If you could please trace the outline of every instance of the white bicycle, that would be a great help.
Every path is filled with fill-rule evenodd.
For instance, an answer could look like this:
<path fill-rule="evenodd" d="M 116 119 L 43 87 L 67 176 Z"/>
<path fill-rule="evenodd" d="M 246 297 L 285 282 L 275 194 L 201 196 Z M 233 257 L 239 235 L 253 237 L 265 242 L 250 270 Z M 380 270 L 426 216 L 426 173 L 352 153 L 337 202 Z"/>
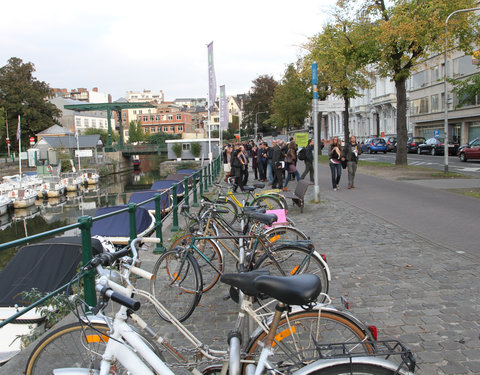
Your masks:
<path fill-rule="evenodd" d="M 130 274 L 148 278 L 154 277 L 150 273 L 136 267 L 137 252 L 135 246 L 141 239 L 137 239 L 132 242 L 133 259 L 127 256 L 129 249 L 113 253 L 105 253 L 94 257 L 87 268 L 95 268 L 99 276 L 96 281 L 96 288 L 102 298 L 91 315 L 85 315 L 76 323 L 59 328 L 46 336 L 33 351 L 27 363 L 25 374 L 67 374 L 71 375 L 90 374 L 160 374 L 171 375 L 179 372 L 179 367 L 174 371 L 166 365 L 165 355 L 170 355 L 184 362 L 184 367 L 197 374 L 199 370 L 205 374 L 218 373 L 236 375 L 242 373 L 250 375 L 268 372 L 294 373 L 299 375 L 316 374 L 410 374 L 415 369 L 415 361 L 411 352 L 398 342 L 385 342 L 373 341 L 366 328 L 349 314 L 327 307 L 313 305 L 322 288 L 317 276 L 306 274 L 286 278 L 268 275 L 261 271 L 222 275 L 222 281 L 240 290 L 241 309 L 235 326 L 229 337 L 229 350 L 215 350 L 204 345 L 148 292 L 136 289 L 130 282 Z M 152 330 L 134 311 L 139 310 L 139 302 L 132 298 L 132 293 L 146 298 L 162 312 L 208 362 L 203 368 L 197 368 L 199 363 L 191 363 L 178 351 L 167 343 L 165 339 Z M 252 300 L 261 294 L 265 294 L 279 301 L 274 315 L 265 316 L 252 309 Z M 246 314 L 252 317 L 259 326 L 258 330 L 252 334 L 245 351 L 241 347 L 241 327 Z M 121 305 L 113 319 L 102 314 L 109 299 Z M 309 306 L 306 310 L 297 309 L 287 314 L 288 306 L 294 305 Z M 119 263 L 120 272 L 105 268 L 115 261 Z M 126 321 L 130 318 L 142 329 L 143 335 Z M 155 242 L 155 239 L 143 239 L 144 242 Z"/>

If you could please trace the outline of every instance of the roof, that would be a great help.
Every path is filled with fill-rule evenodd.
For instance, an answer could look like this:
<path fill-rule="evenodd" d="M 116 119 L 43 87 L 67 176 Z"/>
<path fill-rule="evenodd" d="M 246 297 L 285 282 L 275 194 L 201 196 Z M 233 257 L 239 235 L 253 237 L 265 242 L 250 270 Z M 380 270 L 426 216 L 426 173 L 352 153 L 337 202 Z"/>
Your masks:
<path fill-rule="evenodd" d="M 72 134 L 73 136 L 73 133 L 67 129 L 61 126 L 57 125 L 54 125 L 49 128 L 38 133 L 36 134 L 41 135 L 46 135 L 50 134 L 54 135 L 65 134 Z"/>
<path fill-rule="evenodd" d="M 77 147 L 76 140 L 76 136 L 70 135 L 72 136 L 48 136 L 42 137 L 42 140 L 46 142 L 53 148 L 61 148 L 74 149 Z M 78 138 L 79 148 L 94 148 L 98 146 L 100 141 L 101 146 L 100 135 L 96 134 L 94 135 L 80 135 Z"/>

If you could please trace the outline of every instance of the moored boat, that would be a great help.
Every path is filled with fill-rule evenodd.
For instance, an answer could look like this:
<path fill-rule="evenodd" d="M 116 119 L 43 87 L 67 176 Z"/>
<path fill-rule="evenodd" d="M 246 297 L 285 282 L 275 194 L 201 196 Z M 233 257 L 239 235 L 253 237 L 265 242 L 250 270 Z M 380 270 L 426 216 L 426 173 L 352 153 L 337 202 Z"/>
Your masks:
<path fill-rule="evenodd" d="M 9 206 L 13 204 L 13 202 L 11 198 L 5 195 L 0 195 L 0 216 L 5 214 L 6 213 L 7 213 Z"/>
<path fill-rule="evenodd" d="M 167 214 L 171 210 L 173 205 L 171 197 L 169 193 L 164 193 L 163 191 L 155 190 L 145 190 L 139 191 L 133 193 L 130 198 L 128 203 L 134 203 L 138 204 L 143 202 L 152 198 L 157 194 L 162 194 L 160 200 L 160 208 L 163 215 Z M 147 210 L 154 215 L 156 210 L 155 205 L 155 201 L 151 201 L 141 206 Z"/>
<path fill-rule="evenodd" d="M 56 198 L 65 194 L 66 186 L 62 179 L 55 177 L 44 177 L 43 182 L 39 189 L 39 196 L 41 193 L 44 198 Z"/>
<path fill-rule="evenodd" d="M 162 190 L 160 191 L 169 190 L 171 193 L 173 185 L 177 185 L 176 186 L 177 197 L 183 197 L 184 195 L 184 191 L 185 189 L 183 184 L 179 183 L 179 180 L 167 179 L 165 180 L 161 180 L 155 181 L 152 185 L 150 190 Z"/>
<path fill-rule="evenodd" d="M 16 188 L 9 191 L 8 197 L 12 199 L 13 203 L 13 207 L 16 209 L 21 208 L 26 208 L 34 205 L 38 194 L 37 191 L 30 189 L 26 189 Z"/>
<path fill-rule="evenodd" d="M 95 185 L 99 183 L 100 176 L 99 175 L 95 169 L 83 169 L 82 172 L 82 177 L 86 182 L 86 184 L 91 185 Z"/>
<path fill-rule="evenodd" d="M 68 192 L 74 192 L 79 190 L 84 183 L 85 182 L 83 178 L 76 173 L 74 172 L 70 172 L 68 173 L 62 173 L 61 178 L 65 185 L 67 193 Z"/>

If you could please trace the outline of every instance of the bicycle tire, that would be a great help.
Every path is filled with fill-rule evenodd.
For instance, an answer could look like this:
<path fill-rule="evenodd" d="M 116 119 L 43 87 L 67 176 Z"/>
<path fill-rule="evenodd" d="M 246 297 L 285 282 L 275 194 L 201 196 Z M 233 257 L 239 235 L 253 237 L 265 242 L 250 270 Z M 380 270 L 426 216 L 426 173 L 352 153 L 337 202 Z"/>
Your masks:
<path fill-rule="evenodd" d="M 306 234 L 297 228 L 289 226 L 281 225 L 283 226 L 276 226 L 268 229 L 263 233 L 266 237 L 271 243 L 275 243 L 275 242 L 280 240 L 293 241 L 298 241 L 307 240 L 310 238 Z"/>
<path fill-rule="evenodd" d="M 329 289 L 329 278 L 326 263 L 322 262 L 320 258 L 321 256 L 313 250 L 308 249 L 302 246 L 290 244 L 286 244 L 277 246 L 267 249 L 255 263 L 254 269 L 267 269 L 271 275 L 284 276 L 288 276 L 305 273 L 309 273 L 317 275 L 320 279 L 321 283 L 321 293 L 317 301 L 320 303 L 324 302 Z M 265 297 L 257 297 L 257 301 L 266 311 L 271 311 L 274 307 L 273 298 Z"/>
<path fill-rule="evenodd" d="M 179 321 L 183 322 L 192 314 L 200 300 L 202 295 L 203 284 L 201 271 L 195 258 L 182 247 L 176 247 L 162 254 L 155 264 L 152 272 L 154 276 L 150 283 L 151 292 L 161 304 L 167 308 Z M 166 321 L 171 320 L 155 307 L 156 311 L 160 317 Z"/>
<path fill-rule="evenodd" d="M 278 326 L 273 349 L 274 353 L 268 360 L 273 364 L 274 368 L 283 373 L 282 369 L 295 370 L 300 368 L 319 359 L 319 354 L 316 345 L 320 343 L 357 342 L 369 340 L 369 334 L 360 326 L 335 310 L 325 311 L 325 310 L 300 311 L 289 314 L 282 318 Z M 247 359 L 258 358 L 263 347 L 263 343 L 267 336 L 266 332 L 262 331 L 250 341 L 247 351 Z M 358 346 L 353 352 L 375 352 L 371 344 L 365 343 Z"/>
<path fill-rule="evenodd" d="M 379 365 L 368 363 L 354 363 L 350 364 L 344 363 L 346 364 L 337 364 L 321 369 L 313 371 L 308 373 L 308 375 L 387 375 L 402 374 L 402 372 L 398 373 L 393 370 L 384 367 Z"/>
<path fill-rule="evenodd" d="M 224 270 L 224 260 L 223 253 L 218 245 L 212 239 L 202 239 L 200 238 L 195 241 L 195 245 L 209 261 L 211 265 L 194 249 L 191 249 L 191 253 L 199 265 L 202 276 L 203 287 L 202 291 L 205 292 L 211 289 L 218 281 Z M 175 241 L 171 248 L 174 248 L 180 246 L 189 250 L 192 239 L 192 234 L 187 234 Z M 217 231 L 214 227 L 213 231 Z"/>
<path fill-rule="evenodd" d="M 224 209 L 228 211 L 228 212 L 223 213 L 217 212 L 216 215 L 218 215 L 222 217 L 225 221 L 227 224 L 231 225 L 238 221 L 237 220 L 238 216 L 238 208 L 236 204 L 232 201 L 230 200 L 225 201 L 227 202 L 218 203 L 219 207 Z"/>
<path fill-rule="evenodd" d="M 254 199 L 249 205 L 252 206 L 256 206 L 270 210 L 281 209 L 285 209 L 280 199 L 273 195 L 266 194 L 264 195 L 260 195 L 255 198 Z"/>

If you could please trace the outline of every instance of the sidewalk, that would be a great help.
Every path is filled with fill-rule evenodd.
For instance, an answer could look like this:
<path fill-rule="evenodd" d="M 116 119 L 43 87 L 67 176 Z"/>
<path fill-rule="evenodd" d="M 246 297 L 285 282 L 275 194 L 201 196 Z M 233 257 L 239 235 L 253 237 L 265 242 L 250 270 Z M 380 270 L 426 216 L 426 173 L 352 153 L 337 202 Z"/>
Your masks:
<path fill-rule="evenodd" d="M 407 230 L 345 202 L 338 193 L 331 190 L 321 189 L 321 204 L 309 204 L 313 196 L 313 187 L 308 190 L 303 215 L 297 206 L 290 207 L 289 214 L 300 229 L 310 235 L 317 249 L 326 255 L 332 274 L 329 293 L 335 306 L 340 307 L 340 296 L 346 296 L 351 306 L 351 313 L 370 324 L 375 324 L 379 330 L 379 339 L 399 339 L 409 345 L 416 355 L 419 367 L 416 373 L 421 375 L 466 374 L 480 373 L 479 304 L 478 293 L 480 282 L 478 277 L 479 259 L 470 257 L 433 243 L 412 231 Z M 201 302 L 186 324 L 200 339 L 213 348 L 225 348 L 227 335 L 236 318 L 236 305 L 230 300 L 223 300 L 228 290 L 222 285 L 218 284 L 203 296 Z M 141 313 L 164 334 L 169 343 L 183 347 L 188 346 L 186 342 L 171 325 L 160 320 L 152 309 L 142 307 Z M 0 369 L 0 374 L 19 374 L 25 363 L 25 358 L 20 356 Z M 158 256 L 148 252 L 141 255 L 145 269 L 151 269 Z M 235 266 L 226 255 L 227 271 L 234 271 Z M 342 193 L 367 194 L 359 189 Z M 293 192 L 296 182 L 291 182 L 289 187 Z M 164 240 L 167 247 L 168 228 Z M 328 176 L 323 175 L 323 184 Z"/>

